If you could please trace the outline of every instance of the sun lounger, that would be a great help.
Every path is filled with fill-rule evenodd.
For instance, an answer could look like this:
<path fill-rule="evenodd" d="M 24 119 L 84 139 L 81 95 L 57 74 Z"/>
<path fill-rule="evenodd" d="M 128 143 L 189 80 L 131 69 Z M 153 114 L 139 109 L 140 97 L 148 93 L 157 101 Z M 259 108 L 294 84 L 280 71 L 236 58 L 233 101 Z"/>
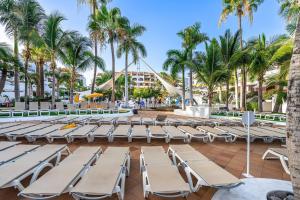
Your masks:
<path fill-rule="evenodd" d="M 45 138 L 46 136 L 46 135 L 59 129 L 62 128 L 63 125 L 59 124 L 56 124 L 52 125 L 41 130 L 32 131 L 32 132 L 26 134 L 25 137 L 28 141 L 29 142 L 34 142 L 37 140 L 35 139 L 41 138 Z"/>
<path fill-rule="evenodd" d="M 143 117 L 142 120 L 141 124 L 142 123 L 144 125 L 154 125 L 154 119 L 153 118 Z"/>
<path fill-rule="evenodd" d="M 21 123 L 16 122 L 13 122 L 9 123 L 4 123 L 0 124 L 0 130 L 7 128 L 10 128 L 11 127 L 20 125 Z"/>
<path fill-rule="evenodd" d="M 128 142 L 132 142 L 133 137 L 134 138 L 137 139 L 141 139 L 145 138 L 147 139 L 147 143 L 150 143 L 151 141 L 151 139 L 148 133 L 148 131 L 146 127 L 147 126 L 141 125 L 135 125 L 131 130 L 131 132 L 128 138 Z"/>
<path fill-rule="evenodd" d="M 69 134 L 68 134 L 66 138 L 68 142 L 68 143 L 73 142 L 75 138 L 86 138 L 88 142 L 89 140 L 89 134 L 95 130 L 98 126 L 96 125 L 84 125 L 80 127 L 73 131 Z"/>
<path fill-rule="evenodd" d="M 114 126 L 112 125 L 101 125 L 101 126 L 97 128 L 92 132 L 89 134 L 89 138 L 88 140 L 89 142 L 93 142 L 95 138 L 107 138 L 109 142 L 110 140 L 110 136 L 113 130 L 114 130 Z"/>
<path fill-rule="evenodd" d="M 21 124 L 14 126 L 8 128 L 0 129 L 0 135 L 6 134 L 11 132 L 23 129 L 37 125 L 38 124 L 32 123 L 23 123 L 25 124 Z"/>
<path fill-rule="evenodd" d="M 178 119 L 170 118 L 166 118 L 165 122 L 166 124 L 164 125 L 172 126 L 170 125 L 176 126 L 180 124 L 180 121 Z"/>
<path fill-rule="evenodd" d="M 254 135 L 256 132 L 266 134 L 264 135 L 269 136 L 273 138 L 274 139 L 282 140 L 280 141 L 284 143 L 285 143 L 286 135 L 286 134 L 279 133 L 275 131 L 271 130 L 267 130 L 259 127 L 251 127 L 251 130 L 254 131 L 255 131 Z"/>
<path fill-rule="evenodd" d="M 28 127 L 26 128 L 21 129 L 9 132 L 5 134 L 7 138 L 11 141 L 15 141 L 16 139 L 21 137 L 25 137 L 25 135 L 31 132 L 38 131 L 36 130 L 41 130 L 50 126 L 52 125 L 50 124 L 36 124 L 38 125 Z"/>
<path fill-rule="evenodd" d="M 108 147 L 96 163 L 82 178 L 79 182 L 71 191 L 72 196 L 76 199 L 101 199 L 105 198 L 110 197 L 114 194 L 117 194 L 119 200 L 124 200 L 125 182 L 125 177 L 129 174 L 130 166 L 130 156 L 128 147 Z"/>
<path fill-rule="evenodd" d="M 117 118 L 108 117 L 104 117 L 106 118 L 101 118 L 98 122 L 98 123 L 103 124 L 114 124 L 116 119 Z"/>
<path fill-rule="evenodd" d="M 79 110 L 77 109 L 76 105 L 71 104 L 67 104 L 67 113 L 71 114 L 75 114 L 75 115 L 79 114 Z"/>
<path fill-rule="evenodd" d="M 247 139 L 247 132 L 244 130 L 239 130 L 232 127 L 223 126 L 219 126 L 215 128 L 218 129 L 232 135 L 233 136 L 232 141 L 233 142 L 237 140 L 239 138 L 248 140 Z M 255 139 L 255 136 L 251 135 L 250 136 L 250 140 L 252 143 Z"/>
<path fill-rule="evenodd" d="M 154 125 L 165 125 L 166 123 L 166 121 L 165 121 L 167 117 L 167 115 L 157 115 L 156 119 L 155 120 Z"/>
<path fill-rule="evenodd" d="M 51 143 L 55 140 L 53 139 L 66 139 L 68 135 L 69 134 L 73 131 L 77 129 L 79 127 L 75 127 L 75 128 L 62 129 L 58 129 L 46 135 L 46 138 L 50 144 Z"/>
<path fill-rule="evenodd" d="M 25 188 L 21 183 L 21 181 L 28 177 L 32 176 L 30 183 L 33 183 L 36 179 L 41 171 L 47 167 L 54 167 L 49 161 L 55 160 L 55 165 L 59 164 L 62 153 L 66 151 L 69 152 L 69 151 L 66 145 L 46 145 L 28 153 L 17 159 L 13 162 L 9 162 L 0 166 L 0 188 L 15 187 L 21 191 Z"/>
<path fill-rule="evenodd" d="M 72 123 L 74 120 L 78 118 L 78 116 L 67 116 L 61 119 L 57 120 L 57 123 L 61 123 L 65 124 Z"/>
<path fill-rule="evenodd" d="M 39 145 L 23 145 L 19 144 L 21 145 L 16 145 L 10 148 L 0 151 L 0 165 L 1 165 L 17 158 L 39 147 Z"/>
<path fill-rule="evenodd" d="M 284 169 L 287 174 L 290 174 L 290 171 L 288 165 L 288 153 L 286 148 L 269 148 L 264 154 L 262 158 L 262 159 L 266 160 L 267 159 L 279 159 Z"/>
<path fill-rule="evenodd" d="M 26 109 L 25 102 L 15 102 L 15 106 L 12 112 L 11 113 L 11 114 L 13 118 L 16 114 L 20 115 L 19 114 L 23 117 L 24 116 L 24 112 L 27 112 L 25 111 Z"/>
<path fill-rule="evenodd" d="M 38 102 L 29 102 L 29 110 L 27 112 L 29 117 L 30 116 L 38 116 L 39 114 L 39 109 Z"/>
<path fill-rule="evenodd" d="M 167 132 L 168 136 L 168 142 L 172 141 L 170 140 L 172 139 L 176 139 L 183 140 L 185 142 L 189 141 L 188 140 L 188 136 L 184 133 L 178 129 L 174 126 L 163 126 L 163 129 Z"/>
<path fill-rule="evenodd" d="M 221 189 L 229 189 L 237 187 L 243 183 L 237 178 L 210 160 L 202 154 L 191 147 L 186 147 L 183 145 L 170 145 L 168 152 L 172 154 L 172 157 L 176 157 L 181 162 L 181 166 L 184 168 L 190 187 L 193 192 L 197 192 L 201 186 L 207 186 L 216 188 Z M 194 183 L 194 181 L 195 180 L 198 182 Z"/>
<path fill-rule="evenodd" d="M 123 124 L 129 124 L 129 120 L 128 117 L 119 117 L 116 121 L 117 126 L 118 125 Z"/>
<path fill-rule="evenodd" d="M 60 113 L 67 114 L 67 112 L 64 107 L 64 103 L 62 102 L 57 102 L 55 103 L 56 105 L 56 109 L 55 110 L 51 110 L 52 112 L 56 112 L 58 114 L 62 114 Z"/>
<path fill-rule="evenodd" d="M 6 149 L 10 148 L 20 143 L 21 142 L 17 142 L 5 141 L 0 141 L 0 151 L 2 151 Z"/>
<path fill-rule="evenodd" d="M 110 142 L 113 142 L 114 138 L 128 138 L 130 134 L 131 128 L 131 126 L 129 125 L 119 125 L 119 127 L 118 125 L 112 133 L 110 138 Z"/>
<path fill-rule="evenodd" d="M 152 138 L 158 138 L 165 139 L 166 143 L 168 142 L 168 136 L 167 134 L 161 126 L 149 126 L 149 136 Z"/>
<path fill-rule="evenodd" d="M 30 199 L 48 199 L 57 197 L 61 195 L 70 191 L 81 177 L 87 172 L 94 161 L 98 158 L 101 151 L 101 147 L 80 147 L 71 154 L 66 158 L 57 166 L 53 168 L 22 191 L 18 195 Z"/>
<path fill-rule="evenodd" d="M 80 123 L 84 124 L 88 123 L 91 117 L 92 116 L 81 116 L 73 120 L 73 123 Z"/>
<path fill-rule="evenodd" d="M 176 166 L 172 165 L 172 164 L 168 156 L 165 152 L 162 147 L 158 147 L 154 146 L 154 147 L 141 147 L 140 163 L 140 167 L 142 172 L 143 184 L 143 188 L 144 198 L 148 198 L 149 194 L 156 195 L 162 197 L 174 198 L 177 197 L 187 197 L 190 192 L 189 185 L 184 180 L 181 176 Z"/>
<path fill-rule="evenodd" d="M 54 123 L 58 122 L 57 121 L 62 119 L 66 117 L 62 116 L 53 116 L 55 117 L 50 117 L 46 119 L 41 120 L 41 122 Z"/>
<path fill-rule="evenodd" d="M 49 102 L 40 102 L 40 106 L 39 113 L 41 116 L 45 113 L 45 114 L 50 115 L 50 106 L 51 106 Z"/>
<path fill-rule="evenodd" d="M 286 127 L 281 127 L 283 128 L 279 127 L 275 127 L 277 128 L 272 127 L 264 126 L 259 127 L 266 130 L 277 132 L 275 133 L 280 133 L 284 135 L 286 135 Z"/>
<path fill-rule="evenodd" d="M 233 142 L 234 140 L 233 141 L 233 137 L 232 135 L 222 131 L 215 128 L 213 128 L 209 126 L 199 126 L 196 128 L 206 133 L 210 136 L 210 142 L 213 142 L 215 138 L 224 138 L 226 142 Z"/>
<path fill-rule="evenodd" d="M 254 139 L 262 139 L 265 143 L 269 143 L 273 142 L 274 138 L 274 135 L 266 132 L 260 132 L 253 129 L 252 128 L 254 127 L 251 127 L 250 130 L 250 134 L 254 137 L 256 138 Z M 242 127 L 233 127 L 233 128 L 241 131 L 245 131 L 247 134 L 247 132 L 246 128 Z"/>
<path fill-rule="evenodd" d="M 202 141 L 206 143 L 208 142 L 210 138 L 209 139 L 209 135 L 202 131 L 200 131 L 189 126 L 178 126 L 177 128 L 188 135 L 189 139 L 189 141 L 190 143 L 193 138 L 198 139 L 204 140 Z"/>
<path fill-rule="evenodd" d="M 130 119 L 130 123 L 133 125 L 141 125 L 142 121 L 142 118 L 140 117 L 133 117 Z"/>

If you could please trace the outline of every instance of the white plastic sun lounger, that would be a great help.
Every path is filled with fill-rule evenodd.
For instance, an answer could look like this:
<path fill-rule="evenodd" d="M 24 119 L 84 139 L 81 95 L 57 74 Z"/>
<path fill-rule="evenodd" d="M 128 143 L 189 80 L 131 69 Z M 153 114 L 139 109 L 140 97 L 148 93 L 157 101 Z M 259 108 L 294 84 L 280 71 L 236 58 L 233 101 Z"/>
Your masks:
<path fill-rule="evenodd" d="M 25 135 L 25 137 L 28 141 L 29 142 L 34 142 L 38 139 L 41 138 L 45 138 L 46 136 L 46 135 L 59 129 L 62 128 L 63 125 L 59 124 L 55 124 L 53 125 L 52 125 L 41 130 L 39 130 L 33 131 Z"/>
<path fill-rule="evenodd" d="M 273 138 L 274 139 L 282 140 L 280 141 L 284 143 L 285 143 L 286 135 L 286 134 L 279 133 L 275 131 L 271 130 L 267 130 L 259 127 L 251 127 L 251 130 L 256 132 L 254 134 L 257 132 L 265 134 L 267 136 L 269 136 Z"/>
<path fill-rule="evenodd" d="M 80 123 L 84 124 L 88 123 L 91 117 L 92 116 L 81 116 L 73 120 L 74 123 Z"/>
<path fill-rule="evenodd" d="M 168 136 L 168 142 L 172 141 L 170 140 L 173 139 L 177 139 L 185 141 L 183 142 L 188 142 L 188 135 L 187 135 L 183 132 L 178 129 L 174 126 L 163 126 L 163 129 L 167 132 Z"/>
<path fill-rule="evenodd" d="M 101 118 L 98 122 L 98 123 L 103 124 L 114 124 L 116 119 L 117 118 L 107 117 L 105 118 Z"/>
<path fill-rule="evenodd" d="M 108 147 L 100 157 L 94 166 L 86 173 L 75 187 L 71 191 L 72 196 L 76 199 L 102 199 L 110 197 L 114 194 L 117 194 L 119 200 L 124 200 L 125 183 L 126 175 L 129 175 L 130 165 L 130 156 L 128 147 Z"/>
<path fill-rule="evenodd" d="M 60 161 L 61 156 L 66 150 L 68 154 L 69 151 L 66 145 L 45 145 L 20 157 L 12 162 L 9 162 L 0 166 L 0 188 L 15 187 L 21 191 L 25 188 L 21 183 L 21 181 L 28 177 L 32 175 L 30 183 L 33 183 L 36 179 L 41 171 L 47 167 L 54 167 L 49 161 L 55 160 L 56 166 Z"/>
<path fill-rule="evenodd" d="M 11 127 L 20 125 L 21 123 L 16 122 L 12 122 L 10 123 L 4 123 L 0 124 L 0 129 L 3 129 Z"/>
<path fill-rule="evenodd" d="M 93 162 L 97 160 L 101 151 L 101 147 L 80 147 L 67 157 L 57 166 L 53 168 L 22 191 L 18 195 L 30 199 L 48 199 L 57 197 L 61 195 L 70 191 L 81 177 L 88 171 L 91 166 Z"/>
<path fill-rule="evenodd" d="M 7 134 L 11 132 L 23 129 L 34 126 L 38 125 L 34 123 L 25 123 L 23 124 L 17 125 L 12 127 L 1 129 L 0 130 L 0 135 Z"/>
<path fill-rule="evenodd" d="M 69 134 L 66 137 L 68 143 L 73 142 L 75 138 L 86 138 L 88 142 L 89 140 L 89 134 L 95 130 L 98 126 L 96 125 L 84 125 L 80 127 L 73 131 Z"/>
<path fill-rule="evenodd" d="M 193 138 L 198 139 L 199 139 L 203 140 L 203 142 L 207 143 L 207 141 L 208 143 L 210 138 L 208 134 L 202 131 L 200 131 L 189 126 L 178 126 L 177 128 L 185 133 L 189 136 L 189 141 L 190 143 Z"/>
<path fill-rule="evenodd" d="M 144 198 L 148 198 L 150 194 L 162 197 L 170 198 L 181 197 L 187 197 L 190 192 L 189 184 L 184 181 L 179 172 L 177 167 L 173 165 L 168 156 L 165 152 L 162 147 L 153 146 L 153 147 L 141 147 L 140 163 L 140 167 L 142 172 L 143 184 L 143 188 Z"/>
<path fill-rule="evenodd" d="M 128 138 L 130 134 L 131 130 L 131 126 L 129 125 L 120 125 L 116 127 L 112 133 L 110 137 L 110 142 L 113 142 L 114 138 Z"/>
<path fill-rule="evenodd" d="M 173 160 L 179 159 L 181 165 L 184 169 L 191 189 L 193 192 L 197 192 L 201 186 L 207 186 L 220 189 L 231 189 L 237 187 L 243 183 L 237 178 L 210 160 L 202 154 L 194 149 L 190 146 L 180 145 L 170 145 L 169 148 L 168 153 L 171 153 Z M 193 180 L 197 181 L 195 184 Z"/>
<path fill-rule="evenodd" d="M 250 130 L 250 134 L 256 138 L 254 139 L 262 139 L 265 143 L 269 143 L 273 142 L 274 138 L 275 137 L 271 134 L 266 133 L 268 132 L 260 132 L 253 129 L 252 128 L 254 127 L 251 127 Z M 233 128 L 238 130 L 247 132 L 246 128 L 242 127 L 233 127 Z"/>
<path fill-rule="evenodd" d="M 46 119 L 41 120 L 41 122 L 53 123 L 57 122 L 57 121 L 62 119 L 66 117 L 62 116 L 53 116 L 55 117 L 50 117 Z"/>
<path fill-rule="evenodd" d="M 7 138 L 11 141 L 15 141 L 16 139 L 21 137 L 25 137 L 25 135 L 31 132 L 33 132 L 39 130 L 43 130 L 43 129 L 48 127 L 52 125 L 50 124 L 37 124 L 39 125 L 32 126 L 25 128 L 10 132 L 9 132 L 5 134 Z"/>
<path fill-rule="evenodd" d="M 148 133 L 148 131 L 146 127 L 147 126 L 141 125 L 136 125 L 131 129 L 131 133 L 128 138 L 128 142 L 132 142 L 132 140 L 133 138 L 138 139 L 142 139 L 146 138 L 147 139 L 147 143 L 150 143 L 151 141 L 151 139 Z"/>
<path fill-rule="evenodd" d="M 243 131 L 233 128 L 234 127 L 221 126 L 217 126 L 216 129 L 218 129 L 222 131 L 232 135 L 233 136 L 232 141 L 233 142 L 237 140 L 239 138 L 248 140 L 247 139 L 247 131 L 246 133 L 244 129 Z M 255 139 L 255 136 L 251 135 L 250 136 L 250 140 L 252 143 Z"/>
<path fill-rule="evenodd" d="M 16 142 L 6 141 L 0 141 L 0 151 L 2 151 L 6 149 L 10 148 L 18 144 L 20 144 L 20 142 Z"/>
<path fill-rule="evenodd" d="M 224 138 L 226 142 L 233 142 L 234 140 L 233 141 L 233 137 L 232 135 L 227 133 L 228 132 L 224 132 L 215 128 L 213 128 L 209 126 L 199 126 L 196 128 L 206 133 L 210 136 L 210 142 L 212 142 L 217 138 Z"/>
<path fill-rule="evenodd" d="M 112 125 L 101 125 L 101 126 L 97 128 L 92 132 L 89 134 L 89 138 L 88 140 L 89 142 L 93 142 L 95 139 L 96 138 L 107 138 L 109 142 L 110 140 L 110 136 L 113 130 L 114 130 L 114 126 Z"/>
<path fill-rule="evenodd" d="M 23 118 L 24 115 L 24 112 L 26 112 L 25 102 L 15 102 L 15 107 L 12 111 L 11 114 L 13 118 L 16 114 L 20 114 Z"/>
<path fill-rule="evenodd" d="M 47 113 L 45 114 L 50 115 L 50 106 L 51 106 L 49 102 L 40 102 L 40 106 L 39 113 L 42 117 L 43 113 Z"/>
<path fill-rule="evenodd" d="M 180 123 L 181 122 L 177 119 L 171 118 L 166 118 L 165 121 L 165 125 L 172 126 L 170 125 L 176 126 L 174 125 L 179 125 Z"/>
<path fill-rule="evenodd" d="M 134 125 L 141 125 L 142 123 L 142 118 L 140 117 L 132 117 L 130 120 L 131 124 Z"/>
<path fill-rule="evenodd" d="M 53 139 L 66 139 L 68 134 L 69 134 L 73 131 L 77 129 L 79 127 L 74 127 L 76 128 L 62 129 L 58 129 L 46 135 L 46 138 L 50 144 L 51 143 L 55 140 Z"/>
<path fill-rule="evenodd" d="M 149 126 L 149 135 L 152 139 L 153 138 L 165 139 L 166 144 L 168 141 L 168 136 L 167 134 L 161 126 Z"/>
<path fill-rule="evenodd" d="M 276 127 L 261 126 L 260 128 L 272 131 L 283 134 L 284 135 L 286 135 L 286 127 L 278 127 L 274 128 Z"/>
<path fill-rule="evenodd" d="M 28 116 L 38 116 L 39 114 L 39 109 L 38 102 L 29 102 L 29 110 L 26 112 L 28 112 Z"/>
<path fill-rule="evenodd" d="M 141 123 L 144 125 L 154 125 L 155 122 L 153 118 L 145 117 L 143 117 Z"/>
<path fill-rule="evenodd" d="M 266 160 L 267 159 L 279 159 L 284 169 L 287 174 L 290 174 L 290 171 L 288 165 L 288 153 L 286 148 L 269 148 L 264 154 L 262 157 L 262 159 Z"/>
<path fill-rule="evenodd" d="M 61 119 L 57 120 L 57 123 L 61 123 L 65 124 L 72 123 L 74 120 L 78 118 L 78 116 L 67 116 Z"/>
<path fill-rule="evenodd" d="M 116 121 L 117 126 L 118 125 L 123 124 L 129 124 L 129 120 L 128 117 L 119 117 Z"/>
<path fill-rule="evenodd" d="M 0 165 L 4 164 L 5 163 L 15 159 L 35 149 L 39 147 L 39 145 L 23 145 L 19 144 L 21 145 L 17 145 L 2 151 L 0 151 Z"/>

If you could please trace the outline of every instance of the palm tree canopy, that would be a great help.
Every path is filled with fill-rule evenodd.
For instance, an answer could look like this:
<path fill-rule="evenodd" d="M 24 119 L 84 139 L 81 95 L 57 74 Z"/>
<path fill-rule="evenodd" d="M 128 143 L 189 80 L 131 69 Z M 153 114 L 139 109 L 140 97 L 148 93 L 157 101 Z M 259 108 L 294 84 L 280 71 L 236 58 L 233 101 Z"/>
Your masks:
<path fill-rule="evenodd" d="M 219 21 L 219 26 L 222 22 L 226 21 L 227 17 L 232 13 L 234 13 L 238 16 L 247 16 L 248 14 L 249 20 L 252 24 L 253 18 L 253 13 L 257 10 L 258 6 L 265 0 L 223 0 L 223 8 Z"/>
<path fill-rule="evenodd" d="M 112 1 L 113 0 L 77 0 L 77 3 L 80 4 L 87 4 L 92 7 L 95 7 L 97 10 L 98 8 L 99 3 L 101 5 L 105 5 Z"/>
<path fill-rule="evenodd" d="M 0 42 L 0 69 L 7 68 L 5 69 L 10 69 L 8 68 L 13 67 L 13 65 L 17 63 L 17 61 L 15 57 L 13 55 L 11 48 L 5 43 Z"/>
<path fill-rule="evenodd" d="M 183 71 L 184 71 L 186 65 L 189 64 L 188 59 L 188 51 L 184 50 L 183 51 L 179 50 L 169 50 L 167 53 L 167 58 L 163 65 L 163 69 L 167 71 L 168 70 L 170 70 L 170 73 L 173 78 L 177 77 L 177 74 Z"/>
<path fill-rule="evenodd" d="M 4 25 L 5 26 L 5 30 L 8 35 L 11 36 L 17 31 L 20 24 L 21 24 L 21 20 L 19 16 L 18 11 L 19 8 L 16 0 L 1 0 L 0 3 L 0 23 Z"/>
<path fill-rule="evenodd" d="M 209 90 L 213 91 L 213 90 L 217 84 L 226 80 L 227 76 L 226 69 L 224 69 L 224 66 L 222 62 L 222 57 L 220 47 L 217 40 L 216 39 L 212 39 L 212 41 L 208 44 L 207 42 L 205 45 L 205 52 L 203 53 L 200 52 L 196 53 L 196 56 L 193 63 L 193 68 L 196 74 L 196 76 L 199 82 L 201 82 L 205 84 Z"/>
<path fill-rule="evenodd" d="M 142 57 L 146 57 L 147 56 L 147 52 L 145 47 L 142 43 L 137 40 L 137 37 L 141 36 L 145 31 L 146 29 L 145 27 L 138 24 L 135 24 L 131 26 L 130 23 L 124 27 L 125 31 L 125 33 L 118 47 L 117 51 L 117 55 L 119 58 L 123 55 L 122 54 L 130 53 L 132 55 L 133 61 L 135 64 L 138 60 L 140 54 Z"/>
<path fill-rule="evenodd" d="M 297 0 L 278 0 L 280 4 L 280 9 L 279 13 L 286 19 L 287 23 L 287 29 L 290 34 L 293 35 L 296 29 L 297 22 L 300 11 L 299 1 Z"/>
<path fill-rule="evenodd" d="M 225 32 L 225 33 L 223 36 L 219 36 L 220 44 L 220 48 L 223 62 L 226 66 L 230 66 L 230 60 L 234 54 L 238 51 L 240 46 L 239 44 L 240 34 L 241 36 L 240 31 L 237 31 L 233 36 L 229 28 Z"/>

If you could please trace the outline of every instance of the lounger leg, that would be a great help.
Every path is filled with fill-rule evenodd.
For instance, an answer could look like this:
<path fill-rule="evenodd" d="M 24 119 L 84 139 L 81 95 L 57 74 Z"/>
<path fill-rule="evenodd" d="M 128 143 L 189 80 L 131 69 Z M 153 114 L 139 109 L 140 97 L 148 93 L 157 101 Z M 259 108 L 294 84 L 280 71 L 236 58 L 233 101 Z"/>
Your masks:
<path fill-rule="evenodd" d="M 123 171 L 121 175 L 120 181 L 120 185 L 118 186 L 117 190 L 120 190 L 117 192 L 118 198 L 119 200 L 123 200 L 124 199 L 125 187 L 125 180 L 126 174 L 125 176 L 126 172 L 126 169 L 123 169 Z"/>
<path fill-rule="evenodd" d="M 130 164 L 131 158 L 129 153 L 127 156 L 127 164 L 126 168 L 127 172 L 126 170 L 126 174 L 128 177 L 130 173 L 130 169 L 131 163 Z"/>
<path fill-rule="evenodd" d="M 208 143 L 209 141 L 209 137 L 204 137 L 203 140 L 204 143 Z"/>
<path fill-rule="evenodd" d="M 24 190 L 25 188 L 24 187 L 19 180 L 15 180 L 14 182 L 13 180 L 13 185 L 16 185 L 14 187 L 18 189 L 20 191 Z"/>
<path fill-rule="evenodd" d="M 287 174 L 290 174 L 290 171 L 286 161 L 284 158 L 284 156 L 280 156 L 280 161 L 284 169 Z"/>
<path fill-rule="evenodd" d="M 46 162 L 44 163 L 38 167 L 38 168 L 34 173 L 30 181 L 30 184 L 32 184 L 38 177 L 41 171 L 47 167 L 53 168 L 53 165 L 50 163 Z"/>
<path fill-rule="evenodd" d="M 184 167 L 185 172 L 188 179 L 188 181 L 190 188 L 192 192 L 197 192 L 199 189 L 201 185 L 200 184 L 199 179 L 197 182 L 195 186 L 194 187 L 193 180 L 190 170 L 189 171 L 188 167 Z"/>
<path fill-rule="evenodd" d="M 147 143 L 151 143 L 151 138 L 149 137 L 147 137 Z"/>
<path fill-rule="evenodd" d="M 143 176 L 143 190 L 144 198 L 148 198 L 149 194 L 149 193 L 148 190 L 149 192 L 148 186 L 149 188 L 148 183 L 148 181 L 146 171 L 143 171 L 142 178 Z"/>

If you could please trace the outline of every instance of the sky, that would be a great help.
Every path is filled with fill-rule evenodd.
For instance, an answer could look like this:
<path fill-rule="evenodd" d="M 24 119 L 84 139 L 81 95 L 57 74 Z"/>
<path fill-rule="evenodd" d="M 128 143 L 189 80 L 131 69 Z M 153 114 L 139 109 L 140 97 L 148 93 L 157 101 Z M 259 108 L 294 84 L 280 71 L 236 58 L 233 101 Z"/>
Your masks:
<path fill-rule="evenodd" d="M 222 10 L 222 0 L 114 0 L 107 6 L 112 7 L 119 7 L 123 15 L 127 17 L 132 23 L 137 23 L 146 27 L 147 31 L 138 39 L 146 46 L 148 56 L 144 59 L 157 71 L 162 71 L 162 65 L 166 58 L 166 52 L 170 49 L 181 49 L 181 39 L 175 34 L 188 26 L 192 25 L 196 22 L 201 22 L 201 31 L 205 33 L 211 38 L 220 36 L 229 28 L 233 31 L 237 31 L 237 19 L 235 15 L 229 16 L 228 20 L 220 26 L 218 26 L 219 17 Z M 275 35 L 286 33 L 284 20 L 278 14 L 279 6 L 277 0 L 265 0 L 254 15 L 254 22 L 250 24 L 248 18 L 243 18 L 243 29 L 244 39 L 248 39 L 263 33 L 269 38 Z M 90 8 L 86 5 L 78 5 L 76 0 L 38 0 L 47 13 L 58 11 L 63 14 L 66 19 L 63 23 L 64 30 L 74 30 L 78 31 L 84 35 L 88 36 L 87 25 Z M 101 57 L 105 60 L 107 70 L 111 69 L 111 56 L 109 47 L 105 47 L 101 53 Z M 10 40 L 5 35 L 3 27 L 0 26 L 0 42 L 7 42 L 12 44 Z M 124 57 L 116 60 L 116 69 L 121 71 L 124 67 Z M 88 70 L 84 74 L 89 85 L 92 78 L 92 70 Z M 147 70 L 142 61 L 139 66 L 141 71 Z M 137 70 L 137 66 L 132 66 L 130 70 Z M 201 50 L 204 47 L 200 45 L 197 50 Z"/>

